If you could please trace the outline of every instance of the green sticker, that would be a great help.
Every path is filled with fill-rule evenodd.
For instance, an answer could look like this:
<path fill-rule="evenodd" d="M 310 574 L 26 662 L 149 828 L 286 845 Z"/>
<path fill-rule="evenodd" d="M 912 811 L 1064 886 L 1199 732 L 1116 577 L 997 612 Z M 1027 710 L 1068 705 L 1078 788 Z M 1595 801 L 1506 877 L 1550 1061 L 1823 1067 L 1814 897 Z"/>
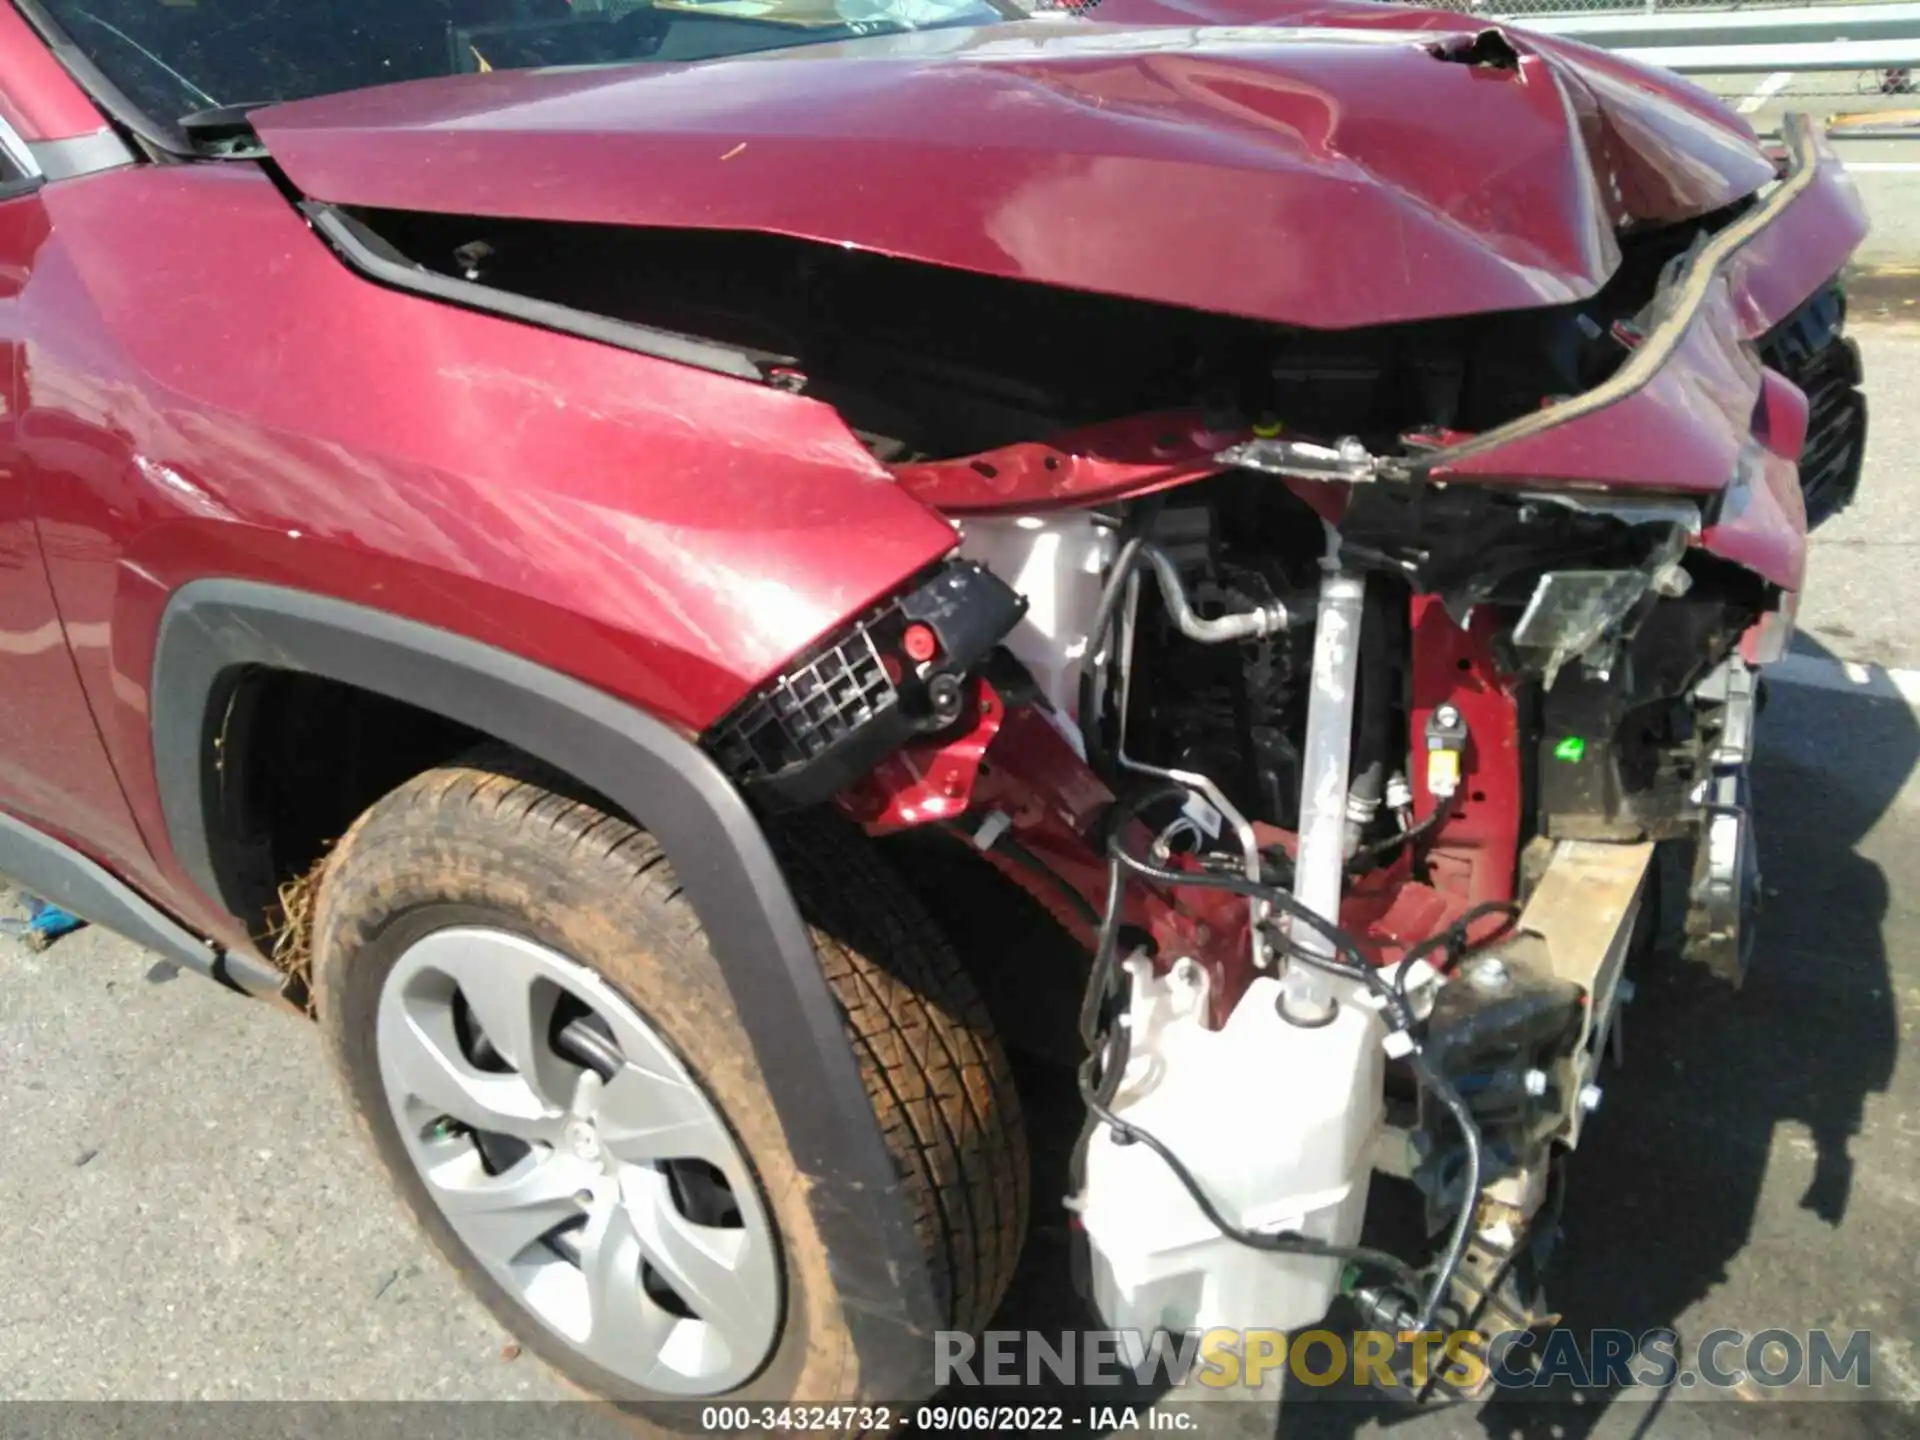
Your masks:
<path fill-rule="evenodd" d="M 1567 763 L 1578 763 L 1584 758 L 1585 740 L 1577 736 L 1569 736 L 1559 741 L 1553 751 L 1554 758 Z"/>

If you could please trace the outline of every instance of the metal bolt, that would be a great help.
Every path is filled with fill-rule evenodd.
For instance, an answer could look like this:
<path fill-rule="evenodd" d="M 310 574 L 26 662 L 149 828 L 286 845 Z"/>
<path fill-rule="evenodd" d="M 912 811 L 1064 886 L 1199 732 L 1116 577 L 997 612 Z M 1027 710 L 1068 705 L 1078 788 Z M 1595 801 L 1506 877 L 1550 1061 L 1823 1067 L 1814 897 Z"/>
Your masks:
<path fill-rule="evenodd" d="M 950 719 L 958 715 L 962 704 L 961 682 L 954 676 L 949 674 L 936 675 L 929 683 L 927 691 L 929 700 L 937 718 Z"/>
<path fill-rule="evenodd" d="M 595 1198 L 591 1189 L 583 1188 L 575 1193 L 574 1197 L 575 1203 L 584 1208 L 591 1208 Z"/>
<path fill-rule="evenodd" d="M 1579 1090 L 1577 1100 L 1580 1108 L 1583 1112 L 1591 1113 L 1599 1107 L 1602 1097 L 1602 1089 L 1596 1084 L 1587 1084 Z"/>
<path fill-rule="evenodd" d="M 1460 713 L 1456 706 L 1450 703 L 1444 703 L 1435 709 L 1433 716 L 1435 722 L 1438 726 L 1449 729 L 1455 727 L 1460 721 Z"/>
<path fill-rule="evenodd" d="M 1545 1071 L 1537 1068 L 1529 1068 L 1523 1075 L 1523 1087 L 1526 1094 L 1531 1097 L 1540 1097 L 1546 1094 L 1548 1086 L 1548 1077 Z"/>

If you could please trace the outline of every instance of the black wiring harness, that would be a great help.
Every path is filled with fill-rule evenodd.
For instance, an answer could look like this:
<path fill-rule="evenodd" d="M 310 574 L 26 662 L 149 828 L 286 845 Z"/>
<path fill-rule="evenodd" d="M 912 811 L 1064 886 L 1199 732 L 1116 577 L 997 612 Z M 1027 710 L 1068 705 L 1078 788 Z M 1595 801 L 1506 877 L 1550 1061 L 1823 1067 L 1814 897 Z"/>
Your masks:
<path fill-rule="evenodd" d="M 1117 957 L 1128 875 L 1171 887 L 1218 889 L 1260 900 L 1327 939 L 1333 951 L 1330 957 L 1289 945 L 1287 956 L 1362 985 L 1378 998 L 1389 1033 L 1407 1037 L 1392 1053 L 1401 1055 L 1420 1084 L 1439 1102 L 1459 1128 L 1465 1150 L 1463 1199 L 1439 1261 L 1428 1280 L 1412 1329 L 1426 1331 L 1443 1303 L 1470 1241 L 1483 1170 L 1483 1147 L 1478 1127 L 1459 1092 L 1427 1059 L 1414 1033 L 1418 1024 L 1405 989 L 1415 962 L 1442 952 L 1457 954 L 1468 948 L 1470 926 L 1494 913 L 1506 913 L 1509 929 L 1518 909 L 1503 901 L 1474 907 L 1444 930 L 1412 946 L 1388 979 L 1368 959 L 1356 938 L 1303 904 L 1288 889 L 1222 871 L 1170 869 L 1141 859 L 1128 849 L 1123 839 L 1131 822 L 1148 806 L 1188 795 L 1185 786 L 1165 783 L 1114 803 L 1105 827 L 1109 871 L 1105 910 L 1079 1018 L 1080 1036 L 1088 1052 L 1079 1069 L 1079 1087 L 1089 1114 L 1074 1155 L 1076 1176 L 1083 1174 L 1085 1154 L 1097 1124 L 1108 1125 L 1117 1143 L 1143 1143 L 1166 1163 L 1206 1218 L 1227 1237 L 1251 1249 L 1333 1259 L 1387 1274 L 1413 1294 L 1421 1292 L 1420 1276 L 1404 1260 L 1374 1248 L 1336 1245 L 1302 1233 L 1253 1231 L 1235 1226 L 1224 1216 L 1195 1177 L 1162 1140 L 1114 1115 L 1111 1106 L 1129 1059 L 1126 1027 L 1106 1022 L 1116 996 Z"/>

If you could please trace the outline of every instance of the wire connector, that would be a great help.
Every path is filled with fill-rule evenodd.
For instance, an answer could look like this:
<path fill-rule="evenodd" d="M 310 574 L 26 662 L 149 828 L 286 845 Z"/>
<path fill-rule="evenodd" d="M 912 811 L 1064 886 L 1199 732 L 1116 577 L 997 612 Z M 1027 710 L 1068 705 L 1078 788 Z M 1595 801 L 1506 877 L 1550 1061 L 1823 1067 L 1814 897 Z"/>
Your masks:
<path fill-rule="evenodd" d="M 1427 789 L 1437 802 L 1449 800 L 1460 788 L 1469 733 L 1463 714 L 1455 704 L 1443 702 L 1432 710 L 1425 725 L 1426 773 Z"/>

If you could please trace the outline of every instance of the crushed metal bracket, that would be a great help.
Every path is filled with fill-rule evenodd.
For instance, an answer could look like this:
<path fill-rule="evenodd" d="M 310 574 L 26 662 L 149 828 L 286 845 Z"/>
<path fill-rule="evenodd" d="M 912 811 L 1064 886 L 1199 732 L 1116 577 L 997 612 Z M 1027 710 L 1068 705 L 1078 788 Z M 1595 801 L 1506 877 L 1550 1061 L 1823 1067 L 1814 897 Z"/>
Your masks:
<path fill-rule="evenodd" d="M 1599 1094 L 1594 1088 L 1619 1000 L 1621 974 L 1632 940 L 1654 847 L 1650 841 L 1633 844 L 1561 840 L 1518 920 L 1516 938 L 1501 948 L 1518 959 L 1541 948 L 1551 974 L 1579 985 L 1590 997 L 1582 1012 L 1581 1030 L 1563 1068 L 1559 1089 L 1570 1101 L 1556 1137 L 1570 1147 L 1577 1144 L 1586 1118 Z"/>
<path fill-rule="evenodd" d="M 1719 732 L 1710 758 L 1711 774 L 1701 781 L 1695 796 L 1708 817 L 1697 848 L 1685 927 L 1684 956 L 1736 985 L 1743 980 L 1753 945 L 1761 890 L 1757 848 L 1752 818 L 1749 773 L 1760 694 L 1757 672 L 1735 655 L 1700 684 L 1698 698 L 1719 707 Z"/>
<path fill-rule="evenodd" d="M 1382 463 L 1356 438 L 1346 436 L 1331 446 L 1313 442 L 1258 436 L 1217 452 L 1216 458 L 1221 464 L 1289 478 L 1323 482 L 1366 483 L 1379 478 Z"/>

